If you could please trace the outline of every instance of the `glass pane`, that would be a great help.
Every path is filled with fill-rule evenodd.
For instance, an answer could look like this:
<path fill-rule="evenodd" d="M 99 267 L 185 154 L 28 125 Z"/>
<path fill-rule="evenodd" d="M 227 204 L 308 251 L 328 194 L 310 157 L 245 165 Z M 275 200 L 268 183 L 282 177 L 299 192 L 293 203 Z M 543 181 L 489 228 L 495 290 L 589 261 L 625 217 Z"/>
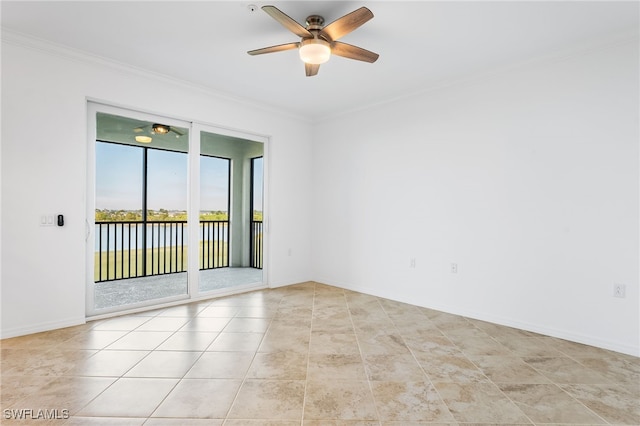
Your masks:
<path fill-rule="evenodd" d="M 130 146 L 110 143 L 96 142 L 96 153 L 96 221 L 129 220 L 141 220 L 142 204 L 142 149 Z"/>
<path fill-rule="evenodd" d="M 147 217 L 149 221 L 186 221 L 187 217 L 187 155 L 183 153 L 150 149 L 148 152 L 147 165 L 147 206 L 148 210 Z"/>
<path fill-rule="evenodd" d="M 251 193 L 252 181 L 252 158 L 263 155 L 263 145 L 257 142 L 201 131 L 201 153 L 200 166 L 201 194 L 199 262 L 200 268 L 200 292 L 207 292 L 250 284 L 262 284 L 262 270 L 251 267 L 251 215 L 252 197 Z"/>
<path fill-rule="evenodd" d="M 201 198 L 200 219 L 205 220 L 227 220 L 229 207 L 229 183 L 230 159 L 205 156 L 201 156 L 200 171 Z"/>
<path fill-rule="evenodd" d="M 155 300 L 187 294 L 187 229 L 186 224 L 187 202 L 187 155 L 188 129 L 164 125 L 111 114 L 97 113 L 96 172 L 96 244 L 94 284 L 94 310 L 124 308 L 133 305 L 150 304 Z"/>
<path fill-rule="evenodd" d="M 253 221 L 262 221 L 263 217 L 263 157 L 253 159 L 252 180 L 252 195 L 253 217 Z"/>

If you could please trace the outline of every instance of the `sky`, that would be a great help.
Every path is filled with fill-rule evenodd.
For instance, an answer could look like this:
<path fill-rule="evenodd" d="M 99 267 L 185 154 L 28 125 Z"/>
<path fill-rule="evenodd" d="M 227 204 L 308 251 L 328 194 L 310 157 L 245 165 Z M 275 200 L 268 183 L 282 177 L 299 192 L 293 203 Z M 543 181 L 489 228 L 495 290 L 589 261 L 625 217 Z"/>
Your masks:
<path fill-rule="evenodd" d="M 133 146 L 96 142 L 96 209 L 123 210 L 138 210 L 142 208 L 142 179 L 143 149 Z M 187 154 L 176 152 L 148 149 L 148 209 L 187 210 Z M 228 173 L 229 161 L 211 157 L 201 157 L 201 210 L 227 210 L 228 202 Z"/>

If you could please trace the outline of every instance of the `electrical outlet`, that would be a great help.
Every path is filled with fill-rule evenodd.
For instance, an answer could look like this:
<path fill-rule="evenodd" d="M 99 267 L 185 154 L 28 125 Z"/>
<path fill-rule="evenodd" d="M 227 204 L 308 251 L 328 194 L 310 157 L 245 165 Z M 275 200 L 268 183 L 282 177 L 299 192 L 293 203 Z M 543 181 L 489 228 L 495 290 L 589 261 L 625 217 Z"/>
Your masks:
<path fill-rule="evenodd" d="M 451 273 L 457 273 L 458 271 L 458 267 L 457 263 L 451 263 L 451 267 L 450 269 Z"/>
<path fill-rule="evenodd" d="M 415 268 L 416 266 L 416 258 L 410 258 L 410 268 Z"/>
<path fill-rule="evenodd" d="M 625 298 L 626 296 L 626 286 L 625 284 L 621 284 L 615 283 L 614 286 L 614 297 L 621 298 Z"/>

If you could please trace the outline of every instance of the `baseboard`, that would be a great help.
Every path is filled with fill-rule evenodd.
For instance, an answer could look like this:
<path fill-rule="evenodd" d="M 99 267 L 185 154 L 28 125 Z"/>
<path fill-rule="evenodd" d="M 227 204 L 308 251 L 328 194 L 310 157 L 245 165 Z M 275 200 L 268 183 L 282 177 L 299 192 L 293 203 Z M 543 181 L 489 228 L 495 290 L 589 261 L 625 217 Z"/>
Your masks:
<path fill-rule="evenodd" d="M 21 327 L 0 330 L 0 339 L 4 339 L 21 336 L 69 327 L 81 325 L 86 323 L 85 317 L 80 317 L 78 318 L 72 318 L 64 320 L 51 322 L 47 322 Z"/>
<path fill-rule="evenodd" d="M 386 291 L 372 292 L 370 288 L 365 288 L 355 285 L 351 285 L 343 283 L 331 283 L 330 280 L 320 281 L 316 281 L 337 287 L 404 303 L 415 305 L 426 308 L 474 319 L 519 329 L 557 338 L 600 348 L 637 357 L 640 357 L 640 347 L 607 340 L 562 329 L 546 327 L 541 325 L 493 315 L 489 313 L 467 310 L 453 306 L 433 304 L 429 305 L 419 304 L 413 299 L 408 300 Z"/>

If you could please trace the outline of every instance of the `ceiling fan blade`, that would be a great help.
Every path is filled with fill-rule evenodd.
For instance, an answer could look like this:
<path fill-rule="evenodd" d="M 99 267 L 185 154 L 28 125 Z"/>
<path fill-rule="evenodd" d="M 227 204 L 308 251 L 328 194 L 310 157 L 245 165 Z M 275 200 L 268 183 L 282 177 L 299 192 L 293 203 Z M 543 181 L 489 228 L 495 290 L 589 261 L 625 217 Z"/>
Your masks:
<path fill-rule="evenodd" d="M 333 54 L 343 57 L 356 60 L 372 63 L 376 61 L 379 56 L 378 54 L 356 46 L 341 42 L 334 42 L 333 46 L 331 50 Z"/>
<path fill-rule="evenodd" d="M 262 11 L 263 10 L 291 32 L 297 35 L 302 38 L 313 38 L 313 34 L 309 32 L 306 28 L 301 25 L 292 18 L 287 15 L 274 6 L 267 5 L 262 7 Z"/>
<path fill-rule="evenodd" d="M 184 132 L 183 132 L 179 130 L 175 127 L 171 126 L 170 129 L 170 131 L 175 133 L 178 136 L 176 137 L 184 136 Z"/>
<path fill-rule="evenodd" d="M 321 31 L 322 34 L 334 41 L 342 37 L 351 32 L 365 23 L 369 20 L 374 17 L 373 13 L 366 7 L 362 7 L 338 19 L 324 27 Z"/>
<path fill-rule="evenodd" d="M 308 77 L 317 75 L 320 65 L 318 64 L 311 64 L 305 63 L 305 68 L 306 76 Z"/>
<path fill-rule="evenodd" d="M 300 42 L 294 42 L 292 43 L 282 44 L 263 48 L 250 51 L 246 52 L 250 55 L 256 55 L 283 51 L 295 49 L 299 47 Z"/>

